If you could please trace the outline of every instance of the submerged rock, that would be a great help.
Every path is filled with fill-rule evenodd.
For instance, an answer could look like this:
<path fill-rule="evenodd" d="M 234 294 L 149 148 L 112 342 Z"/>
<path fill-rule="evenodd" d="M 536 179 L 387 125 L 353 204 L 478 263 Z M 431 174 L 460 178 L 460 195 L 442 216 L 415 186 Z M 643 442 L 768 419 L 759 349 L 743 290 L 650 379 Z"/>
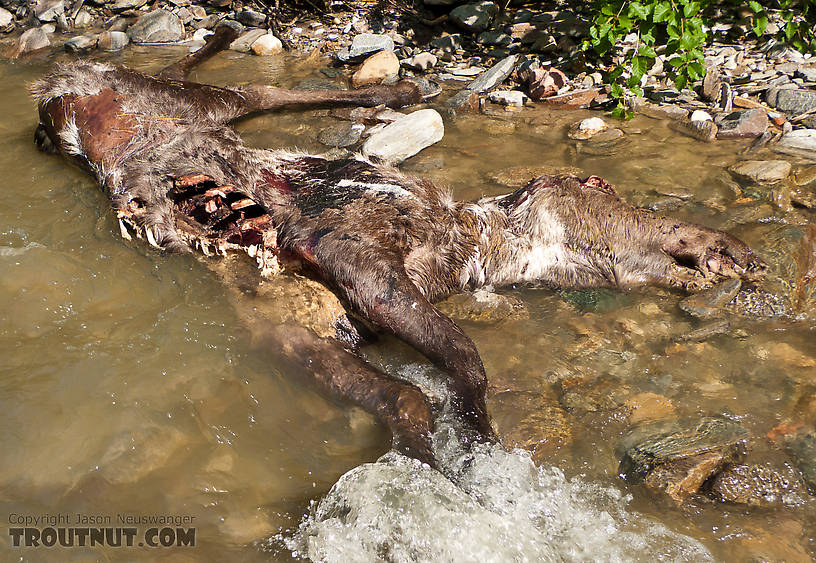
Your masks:
<path fill-rule="evenodd" d="M 732 278 L 721 282 L 710 289 L 692 295 L 682 300 L 679 305 L 682 310 L 693 316 L 705 318 L 711 317 L 721 313 L 724 307 L 736 297 L 741 287 L 741 281 L 737 278 Z"/>
<path fill-rule="evenodd" d="M 799 504 L 807 496 L 807 492 L 802 482 L 790 470 L 786 471 L 787 475 L 768 466 L 764 465 L 752 464 L 754 465 L 737 465 L 729 467 L 715 477 L 711 486 L 711 492 L 722 500 L 729 502 L 754 506 L 772 506 L 787 503 Z"/>
<path fill-rule="evenodd" d="M 512 317 L 521 318 L 527 315 L 522 301 L 516 297 L 490 292 L 482 289 L 469 293 L 468 292 L 456 294 L 441 302 L 437 306 L 441 311 L 455 320 L 462 320 L 476 322 L 497 322 Z"/>
<path fill-rule="evenodd" d="M 710 142 L 715 140 L 718 132 L 718 127 L 713 121 L 701 119 L 693 120 L 686 121 L 684 120 L 673 121 L 670 126 L 674 130 L 692 137 L 698 140 L 706 142 Z"/>
<path fill-rule="evenodd" d="M 322 144 L 332 147 L 345 147 L 350 146 L 359 141 L 362 133 L 365 128 L 364 124 L 345 121 L 328 127 L 322 130 L 318 136 L 318 141 Z"/>
<path fill-rule="evenodd" d="M 661 473 L 652 478 L 652 485 L 667 490 L 675 491 L 678 495 L 688 492 L 693 484 L 697 482 L 697 488 L 726 461 L 730 460 L 737 451 L 737 446 L 747 437 L 747 431 L 736 423 L 720 418 L 702 418 L 698 419 L 685 419 L 654 423 L 640 427 L 630 432 L 623 440 L 617 450 L 620 460 L 619 472 L 628 482 L 635 483 L 643 482 L 658 467 L 672 465 L 662 469 Z M 703 478 L 701 474 L 707 471 L 708 475 Z"/>
<path fill-rule="evenodd" d="M 736 163 L 727 169 L 736 176 L 760 183 L 775 183 L 787 178 L 791 170 L 791 165 L 788 161 L 780 160 L 764 161 L 752 160 Z"/>
<path fill-rule="evenodd" d="M 442 119 L 438 112 L 432 109 L 422 109 L 407 115 L 403 118 L 388 125 L 380 131 L 371 136 L 363 145 L 361 150 L 365 156 L 378 159 L 389 164 L 395 165 L 416 154 L 423 149 L 441 140 L 444 134 L 444 127 Z"/>
<path fill-rule="evenodd" d="M 816 434 L 812 433 L 808 433 L 794 438 L 788 442 L 787 447 L 788 451 L 791 455 L 797 467 L 802 474 L 811 492 L 816 493 Z"/>

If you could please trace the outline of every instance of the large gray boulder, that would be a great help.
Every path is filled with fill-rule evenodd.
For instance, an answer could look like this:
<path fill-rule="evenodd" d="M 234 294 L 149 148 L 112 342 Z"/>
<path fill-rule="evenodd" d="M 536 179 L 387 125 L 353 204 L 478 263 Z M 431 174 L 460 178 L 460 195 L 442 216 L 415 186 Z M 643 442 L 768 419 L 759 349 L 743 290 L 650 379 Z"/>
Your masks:
<path fill-rule="evenodd" d="M 155 10 L 140 17 L 127 31 L 127 33 L 133 43 L 170 43 L 180 41 L 184 35 L 184 31 L 183 24 L 177 16 L 164 10 Z"/>
<path fill-rule="evenodd" d="M 483 1 L 478 3 L 466 4 L 458 7 L 452 10 L 449 16 L 451 21 L 456 25 L 470 32 L 477 33 L 484 31 L 489 25 L 499 12 L 499 8 L 494 2 L 488 1 Z"/>
<path fill-rule="evenodd" d="M 441 140 L 444 133 L 443 121 L 439 113 L 432 109 L 423 109 L 414 112 L 390 124 L 370 137 L 362 146 L 362 152 L 365 156 L 378 159 L 389 164 L 395 165 L 416 154 L 423 149 Z"/>

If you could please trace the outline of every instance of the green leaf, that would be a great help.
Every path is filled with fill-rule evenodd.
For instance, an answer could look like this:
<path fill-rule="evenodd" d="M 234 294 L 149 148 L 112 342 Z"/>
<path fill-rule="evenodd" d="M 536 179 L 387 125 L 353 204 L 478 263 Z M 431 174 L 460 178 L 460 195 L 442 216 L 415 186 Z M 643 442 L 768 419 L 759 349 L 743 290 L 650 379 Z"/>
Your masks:
<path fill-rule="evenodd" d="M 689 77 L 692 81 L 696 81 L 703 77 L 705 71 L 703 65 L 698 62 L 692 62 L 687 67 L 687 73 Z"/>
<path fill-rule="evenodd" d="M 787 40 L 790 41 L 795 34 L 797 30 L 796 25 L 791 21 L 787 21 L 789 22 L 785 25 L 784 32 Z"/>
<path fill-rule="evenodd" d="M 635 56 L 632 61 L 632 72 L 633 78 L 637 76 L 637 80 L 639 83 L 640 78 L 646 73 L 649 67 L 650 59 L 644 56 Z"/>
<path fill-rule="evenodd" d="M 685 63 L 681 57 L 677 56 L 672 58 L 668 60 L 669 65 L 676 68 L 683 66 Z"/>
<path fill-rule="evenodd" d="M 700 2 L 690 2 L 683 7 L 683 12 L 686 18 L 690 18 L 696 14 L 700 9 Z"/>
<path fill-rule="evenodd" d="M 653 21 L 658 23 L 667 21 L 669 17 L 672 12 L 672 8 L 670 2 L 659 2 L 655 5 L 653 17 Z"/>
<path fill-rule="evenodd" d="M 753 30 L 756 36 L 758 37 L 762 35 L 767 27 L 768 23 L 768 17 L 765 15 L 757 15 L 753 26 Z"/>
<path fill-rule="evenodd" d="M 673 24 L 668 24 L 666 30 L 669 37 L 673 39 L 681 39 L 681 33 L 680 29 L 677 25 Z"/>
<path fill-rule="evenodd" d="M 760 13 L 764 11 L 764 8 L 757 1 L 753 0 L 749 0 L 748 4 L 752 11 L 756 14 Z"/>
<path fill-rule="evenodd" d="M 636 18 L 642 20 L 646 20 L 649 16 L 650 11 L 649 7 L 645 6 L 639 2 L 635 1 L 630 3 L 628 9 L 627 13 L 630 18 Z"/>
<path fill-rule="evenodd" d="M 675 86 L 680 90 L 684 89 L 686 87 L 687 83 L 687 79 L 684 75 L 679 75 L 674 78 L 674 80 Z"/>
<path fill-rule="evenodd" d="M 631 92 L 637 96 L 643 97 L 643 92 L 642 88 L 638 85 L 636 85 L 630 87 Z"/>
<path fill-rule="evenodd" d="M 623 95 L 623 89 L 621 85 L 617 83 L 613 83 L 611 86 L 611 92 L 610 90 L 611 95 L 615 98 L 621 98 Z"/>
<path fill-rule="evenodd" d="M 651 47 L 647 45 L 641 45 L 638 50 L 638 55 L 642 57 L 647 57 L 654 58 L 657 56 L 655 50 Z"/>

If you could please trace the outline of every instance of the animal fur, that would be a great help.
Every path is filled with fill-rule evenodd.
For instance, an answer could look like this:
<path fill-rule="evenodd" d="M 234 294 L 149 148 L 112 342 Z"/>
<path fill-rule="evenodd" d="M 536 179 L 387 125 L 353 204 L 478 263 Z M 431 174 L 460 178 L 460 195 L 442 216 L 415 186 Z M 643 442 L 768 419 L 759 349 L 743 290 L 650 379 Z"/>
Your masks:
<path fill-rule="evenodd" d="M 472 341 L 430 303 L 457 291 L 537 280 L 553 287 L 617 287 L 651 283 L 692 288 L 707 284 L 717 276 L 759 272 L 765 267 L 744 243 L 725 233 L 669 219 L 630 206 L 618 198 L 613 188 L 598 177 L 542 176 L 509 194 L 463 203 L 430 182 L 357 157 L 335 160 L 294 152 L 247 148 L 227 122 L 254 111 L 300 104 L 406 105 L 420 100 L 416 87 L 408 83 L 353 92 L 296 92 L 261 86 L 232 89 L 190 83 L 171 78 L 221 49 L 232 33 L 223 27 L 205 50 L 153 77 L 124 68 L 85 61 L 59 65 L 31 87 L 41 115 L 37 138 L 42 145 L 51 145 L 92 173 L 109 195 L 127 237 L 133 231 L 164 250 L 226 254 L 235 249 L 251 255 L 267 276 L 298 262 L 331 287 L 357 317 L 408 342 L 446 371 L 455 406 L 478 439 L 495 440 L 484 402 L 486 380 L 482 362 Z M 415 387 L 390 379 L 324 335 L 275 323 L 266 329 L 266 337 L 331 391 L 362 405 L 389 424 L 399 450 L 433 464 L 429 436 L 433 421 L 426 400 Z M 337 335 L 354 330 L 338 320 Z"/>

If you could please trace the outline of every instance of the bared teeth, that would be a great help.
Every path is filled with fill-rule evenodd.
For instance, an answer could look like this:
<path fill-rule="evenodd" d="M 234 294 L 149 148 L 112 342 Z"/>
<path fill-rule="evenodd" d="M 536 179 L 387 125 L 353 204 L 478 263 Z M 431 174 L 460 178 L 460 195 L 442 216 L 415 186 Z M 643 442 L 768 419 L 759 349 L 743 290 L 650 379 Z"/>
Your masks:
<path fill-rule="evenodd" d="M 248 198 L 246 198 L 233 202 L 230 206 L 233 210 L 237 210 L 245 208 L 256 204 L 254 201 Z"/>
<path fill-rule="evenodd" d="M 130 241 L 133 239 L 132 238 L 125 225 L 123 220 L 120 218 L 118 219 L 120 230 L 121 236 L 126 240 Z"/>
<path fill-rule="evenodd" d="M 158 244 L 152 228 L 150 227 L 146 227 L 145 229 L 145 233 L 148 241 L 151 245 L 155 247 L 160 248 L 160 245 Z"/>

